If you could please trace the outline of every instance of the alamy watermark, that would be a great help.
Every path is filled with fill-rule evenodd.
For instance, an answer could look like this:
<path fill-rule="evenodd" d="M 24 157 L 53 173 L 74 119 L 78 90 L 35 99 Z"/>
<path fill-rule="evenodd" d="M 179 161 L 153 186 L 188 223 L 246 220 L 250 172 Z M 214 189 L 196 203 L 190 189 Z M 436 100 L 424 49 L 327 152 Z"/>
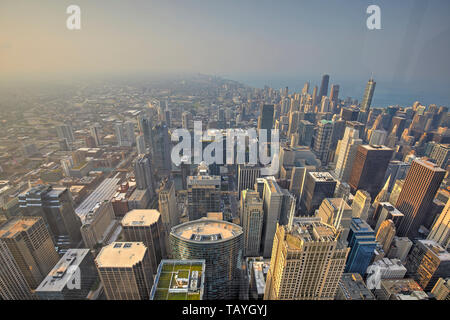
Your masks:
<path fill-rule="evenodd" d="M 262 129 L 257 130 L 253 128 L 244 130 L 240 129 L 225 129 L 225 138 L 222 130 L 210 129 L 202 132 L 202 121 L 194 121 L 194 134 L 193 141 L 194 151 L 192 154 L 192 140 L 191 133 L 186 129 L 176 129 L 172 134 L 172 141 L 179 143 L 172 148 L 171 157 L 173 163 L 178 166 L 183 162 L 191 164 L 192 160 L 194 164 L 199 164 L 204 161 L 207 165 L 215 164 L 224 164 L 224 155 L 226 156 L 226 164 L 230 165 L 234 164 L 261 165 L 261 175 L 274 175 L 278 173 L 279 165 L 279 129 L 274 129 L 270 130 Z M 203 149 L 202 141 L 206 141 L 211 142 Z M 268 131 L 270 131 L 270 139 L 268 139 Z M 224 154 L 224 144 L 226 149 Z"/>

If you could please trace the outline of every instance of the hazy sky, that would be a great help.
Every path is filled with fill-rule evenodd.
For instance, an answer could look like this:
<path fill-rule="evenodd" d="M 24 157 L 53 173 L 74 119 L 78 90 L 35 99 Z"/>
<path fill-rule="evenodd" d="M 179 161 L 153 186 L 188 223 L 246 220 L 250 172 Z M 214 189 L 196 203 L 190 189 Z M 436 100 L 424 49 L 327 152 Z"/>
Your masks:
<path fill-rule="evenodd" d="M 45 77 L 86 74 L 174 73 L 197 72 L 218 75 L 254 83 L 265 80 L 280 83 L 282 79 L 311 80 L 318 82 L 322 73 L 331 74 L 331 81 L 349 85 L 367 81 L 373 71 L 376 81 L 388 87 L 411 87 L 440 95 L 450 101 L 450 1 L 446 0 L 307 0 L 284 1 L 246 0 L 162 0 L 158 1 L 138 0 L 121 1 L 117 0 L 0 0 L 0 78 L 7 79 Z M 370 3 L 381 6 L 382 30 L 369 31 L 366 26 L 366 8 Z M 66 30 L 66 7 L 74 3 L 81 7 L 81 31 Z"/>

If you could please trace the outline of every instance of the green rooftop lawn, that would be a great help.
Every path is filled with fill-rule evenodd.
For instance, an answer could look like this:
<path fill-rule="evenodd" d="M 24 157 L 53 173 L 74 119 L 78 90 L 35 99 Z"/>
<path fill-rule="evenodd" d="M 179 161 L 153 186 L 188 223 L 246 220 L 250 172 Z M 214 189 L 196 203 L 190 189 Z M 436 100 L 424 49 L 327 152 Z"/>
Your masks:
<path fill-rule="evenodd" d="M 181 270 L 179 271 L 178 272 L 178 277 L 181 278 L 188 278 L 189 276 L 189 270 Z"/>
<path fill-rule="evenodd" d="M 167 299 L 168 289 L 157 289 L 154 297 L 154 300 L 165 300 Z"/>
<path fill-rule="evenodd" d="M 191 271 L 202 271 L 202 265 L 192 265 L 191 267 Z"/>
<path fill-rule="evenodd" d="M 173 270 L 173 266 L 175 265 L 171 264 L 164 264 L 162 267 L 162 272 L 172 272 Z"/>
<path fill-rule="evenodd" d="M 171 279 L 173 274 L 174 273 L 168 272 L 162 272 L 160 275 L 158 284 L 158 288 L 169 288 Z"/>
<path fill-rule="evenodd" d="M 168 300 L 187 300 L 187 294 L 185 293 L 170 293 L 168 297 Z"/>

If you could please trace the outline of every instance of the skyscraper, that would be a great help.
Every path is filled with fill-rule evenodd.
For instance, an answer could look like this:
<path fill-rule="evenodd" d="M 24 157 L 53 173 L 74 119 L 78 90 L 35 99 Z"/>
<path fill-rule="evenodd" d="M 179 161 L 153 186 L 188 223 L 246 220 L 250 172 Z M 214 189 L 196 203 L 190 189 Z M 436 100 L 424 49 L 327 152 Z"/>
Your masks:
<path fill-rule="evenodd" d="M 196 176 L 189 176 L 187 181 L 188 207 L 188 215 L 190 221 L 199 219 L 206 216 L 208 212 L 220 212 L 221 190 L 221 180 L 220 176 L 200 175 Z"/>
<path fill-rule="evenodd" d="M 153 161 L 154 169 L 159 177 L 164 177 L 170 175 L 172 161 L 171 160 L 171 146 L 172 146 L 169 135 L 167 125 L 163 124 L 159 124 L 153 127 L 152 138 L 152 151 Z"/>
<path fill-rule="evenodd" d="M 382 247 L 384 252 L 388 253 L 395 235 L 396 231 L 395 225 L 393 221 L 389 219 L 384 221 L 383 221 L 380 226 L 376 235 L 376 241 L 378 241 Z"/>
<path fill-rule="evenodd" d="M 330 149 L 332 140 L 333 125 L 332 121 L 325 120 L 321 120 L 318 125 L 315 136 L 314 137 L 314 141 L 313 150 L 317 157 L 317 158 L 321 160 L 322 166 L 326 166 L 328 164 L 329 158 Z"/>
<path fill-rule="evenodd" d="M 327 96 L 328 95 L 328 91 L 329 79 L 330 79 L 329 75 L 325 74 L 326 75 L 323 75 L 319 92 L 318 96 L 318 100 L 321 101 L 323 96 Z"/>
<path fill-rule="evenodd" d="M 4 244 L 8 249 L 18 268 L 29 286 L 32 290 L 36 289 L 41 282 L 58 261 L 59 257 L 55 249 L 55 246 L 42 218 L 40 217 L 16 217 L 3 224 L 0 228 L 0 242 Z"/>
<path fill-rule="evenodd" d="M 407 236 L 411 238 L 416 236 L 420 227 L 426 216 L 436 193 L 447 171 L 428 161 L 420 159 L 415 159 L 412 163 L 411 167 L 407 175 L 401 191 L 395 205 L 396 208 L 402 212 L 404 216 L 397 230 L 399 236 Z"/>
<path fill-rule="evenodd" d="M 36 290 L 36 294 L 40 300 L 86 300 L 90 291 L 95 283 L 98 279 L 98 274 L 94 263 L 94 259 L 89 249 L 69 249 L 57 263 L 40 284 Z M 76 285 L 70 286 L 75 279 L 74 278 L 78 274 L 80 279 L 77 279 Z"/>
<path fill-rule="evenodd" d="M 270 136 L 271 138 L 271 131 L 273 127 L 274 109 L 274 105 L 270 104 L 262 104 L 260 110 L 260 114 L 258 118 L 258 130 L 263 129 L 267 130 L 267 140 L 265 141 L 271 141 Z"/>
<path fill-rule="evenodd" d="M 90 135 L 94 138 L 95 144 L 97 147 L 101 145 L 102 143 L 100 133 L 100 126 L 99 124 L 95 124 L 90 127 Z"/>
<path fill-rule="evenodd" d="M 31 216 L 41 216 L 47 225 L 55 243 L 59 250 L 63 250 L 72 247 L 76 247 L 82 239 L 80 231 L 81 222 L 74 209 L 72 197 L 67 188 L 58 188 L 46 185 L 39 185 L 29 189 L 18 196 L 19 200 L 19 205 L 24 215 Z"/>
<path fill-rule="evenodd" d="M 331 100 L 334 104 L 335 106 L 338 103 L 339 99 L 339 92 L 340 86 L 335 84 L 334 83 L 331 87 L 330 94 L 330 102 Z"/>
<path fill-rule="evenodd" d="M 299 141 L 298 144 L 301 145 L 309 147 L 311 146 L 314 134 L 314 124 L 306 120 L 300 120 L 298 126 Z"/>
<path fill-rule="evenodd" d="M 165 230 L 167 235 L 167 237 L 172 227 L 179 224 L 179 214 L 177 204 L 177 200 L 175 192 L 175 185 L 172 179 L 168 179 L 163 182 L 158 193 L 158 200 L 159 212 L 161 213 L 162 221 L 165 226 Z"/>
<path fill-rule="evenodd" d="M 363 98 L 361 104 L 361 111 L 365 113 L 368 113 L 370 109 L 375 88 L 376 84 L 376 82 L 371 78 L 368 82 L 366 87 L 365 90 Z"/>
<path fill-rule="evenodd" d="M 437 243 L 431 240 L 418 240 L 415 244 L 408 256 L 406 261 L 407 275 L 408 275 L 418 282 L 419 285 L 427 292 L 432 289 L 440 277 L 447 277 L 450 273 L 450 253 Z"/>
<path fill-rule="evenodd" d="M 371 197 L 369 193 L 367 191 L 363 190 L 358 190 L 356 193 L 352 203 L 352 215 L 353 217 L 363 219 L 361 220 L 367 221 L 371 202 Z"/>
<path fill-rule="evenodd" d="M 263 200 L 264 220 L 262 234 L 262 246 L 261 250 L 264 257 L 270 257 L 271 251 L 272 251 L 273 239 L 276 229 L 276 224 L 280 221 L 280 217 L 287 214 L 285 211 L 283 214 L 283 210 L 287 210 L 286 206 L 283 206 L 285 200 L 284 197 L 288 195 L 286 195 L 273 177 L 268 177 L 263 179 L 264 183 L 263 194 Z"/>
<path fill-rule="evenodd" d="M 316 220 L 300 218 L 295 219 L 292 226 L 282 226 L 278 225 L 274 240 L 269 271 L 267 277 L 264 300 L 333 300 L 345 266 L 348 250 L 342 243 L 338 241 L 339 232 L 333 227 Z"/>
<path fill-rule="evenodd" d="M 364 275 L 372 259 L 377 243 L 375 238 L 375 234 L 371 227 L 364 221 L 358 218 L 353 218 L 348 238 L 348 245 L 351 249 L 348 255 L 345 272 L 360 273 L 358 274 Z"/>
<path fill-rule="evenodd" d="M 362 141 L 359 137 L 359 131 L 353 128 L 346 127 L 343 139 L 339 143 L 339 148 L 336 152 L 337 159 L 335 171 L 336 175 L 341 181 L 346 182 L 349 180 L 350 174 L 352 169 L 358 146 L 362 144 Z"/>
<path fill-rule="evenodd" d="M 72 126 L 63 124 L 56 127 L 57 134 L 60 139 L 65 139 L 70 143 L 74 141 L 75 140 L 74 138 Z"/>
<path fill-rule="evenodd" d="M 240 276 L 243 253 L 243 231 L 241 227 L 225 221 L 206 219 L 193 220 L 174 227 L 170 234 L 170 242 L 174 259 L 192 259 L 196 260 L 200 259 L 206 261 L 205 276 L 204 298 L 208 300 L 238 299 L 240 288 Z"/>
<path fill-rule="evenodd" d="M 256 181 L 256 179 L 260 177 L 260 174 L 261 170 L 259 166 L 250 166 L 243 164 L 239 164 L 238 169 L 238 195 L 239 199 L 241 196 L 241 192 L 246 189 L 252 189 Z"/>
<path fill-rule="evenodd" d="M 2 241 L 0 239 L 0 298 L 3 300 L 28 300 L 33 299 L 31 288 L 26 280 L 7 245 Z"/>
<path fill-rule="evenodd" d="M 244 256 L 260 256 L 260 248 L 264 215 L 263 204 L 258 192 L 247 189 L 242 191 L 241 204 L 240 208 L 241 212 L 240 216 L 241 218 L 241 223 L 244 233 Z"/>
<path fill-rule="evenodd" d="M 429 235 L 428 235 L 427 239 L 432 240 L 436 242 L 446 249 L 450 249 L 450 198 L 446 204 L 443 210 L 439 215 L 434 224 Z"/>
<path fill-rule="evenodd" d="M 150 296 L 150 292 L 153 282 L 151 264 L 148 251 L 143 242 L 114 242 L 102 248 L 95 261 L 100 278 L 104 288 L 105 295 L 108 300 L 148 300 Z"/>
<path fill-rule="evenodd" d="M 314 215 L 315 210 L 317 210 L 325 198 L 333 198 L 337 181 L 332 177 L 330 173 L 326 172 L 307 172 L 306 175 L 302 194 L 301 203 L 301 207 L 302 213 L 310 216 Z"/>
<path fill-rule="evenodd" d="M 349 180 L 349 184 L 353 192 L 359 189 L 366 190 L 370 194 L 372 199 L 374 199 L 382 187 L 383 179 L 387 168 L 393 154 L 393 150 L 384 146 L 366 145 L 359 145 L 356 154 Z"/>
<path fill-rule="evenodd" d="M 164 226 L 163 226 L 160 213 L 156 210 L 152 209 L 136 209 L 128 212 L 123 218 L 121 222 L 125 241 L 143 242 L 148 251 L 148 256 L 150 260 L 152 274 L 155 274 L 158 266 L 160 262 L 166 253 L 165 242 Z"/>
<path fill-rule="evenodd" d="M 153 198 L 154 194 L 154 180 L 152 171 L 150 158 L 148 154 L 139 154 L 135 160 L 134 159 L 133 165 L 136 183 L 137 189 L 142 190 L 148 190 L 150 197 Z"/>
<path fill-rule="evenodd" d="M 340 231 L 339 238 L 346 242 L 350 228 L 352 220 L 352 210 L 345 200 L 341 198 L 325 198 L 319 208 L 316 216 L 321 218 L 322 222 L 332 226 Z"/>

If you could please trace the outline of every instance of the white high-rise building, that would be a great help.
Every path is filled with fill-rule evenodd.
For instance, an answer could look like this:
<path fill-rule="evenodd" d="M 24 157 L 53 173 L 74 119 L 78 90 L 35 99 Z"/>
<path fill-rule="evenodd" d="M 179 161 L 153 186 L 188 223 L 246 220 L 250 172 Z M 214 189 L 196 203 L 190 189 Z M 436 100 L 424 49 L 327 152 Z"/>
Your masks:
<path fill-rule="evenodd" d="M 353 128 L 347 127 L 345 131 L 343 139 L 339 143 L 339 148 L 336 152 L 337 158 L 335 171 L 336 175 L 340 180 L 344 182 L 348 182 L 357 150 L 358 146 L 362 144 L 362 141 L 359 137 L 359 131 Z"/>

